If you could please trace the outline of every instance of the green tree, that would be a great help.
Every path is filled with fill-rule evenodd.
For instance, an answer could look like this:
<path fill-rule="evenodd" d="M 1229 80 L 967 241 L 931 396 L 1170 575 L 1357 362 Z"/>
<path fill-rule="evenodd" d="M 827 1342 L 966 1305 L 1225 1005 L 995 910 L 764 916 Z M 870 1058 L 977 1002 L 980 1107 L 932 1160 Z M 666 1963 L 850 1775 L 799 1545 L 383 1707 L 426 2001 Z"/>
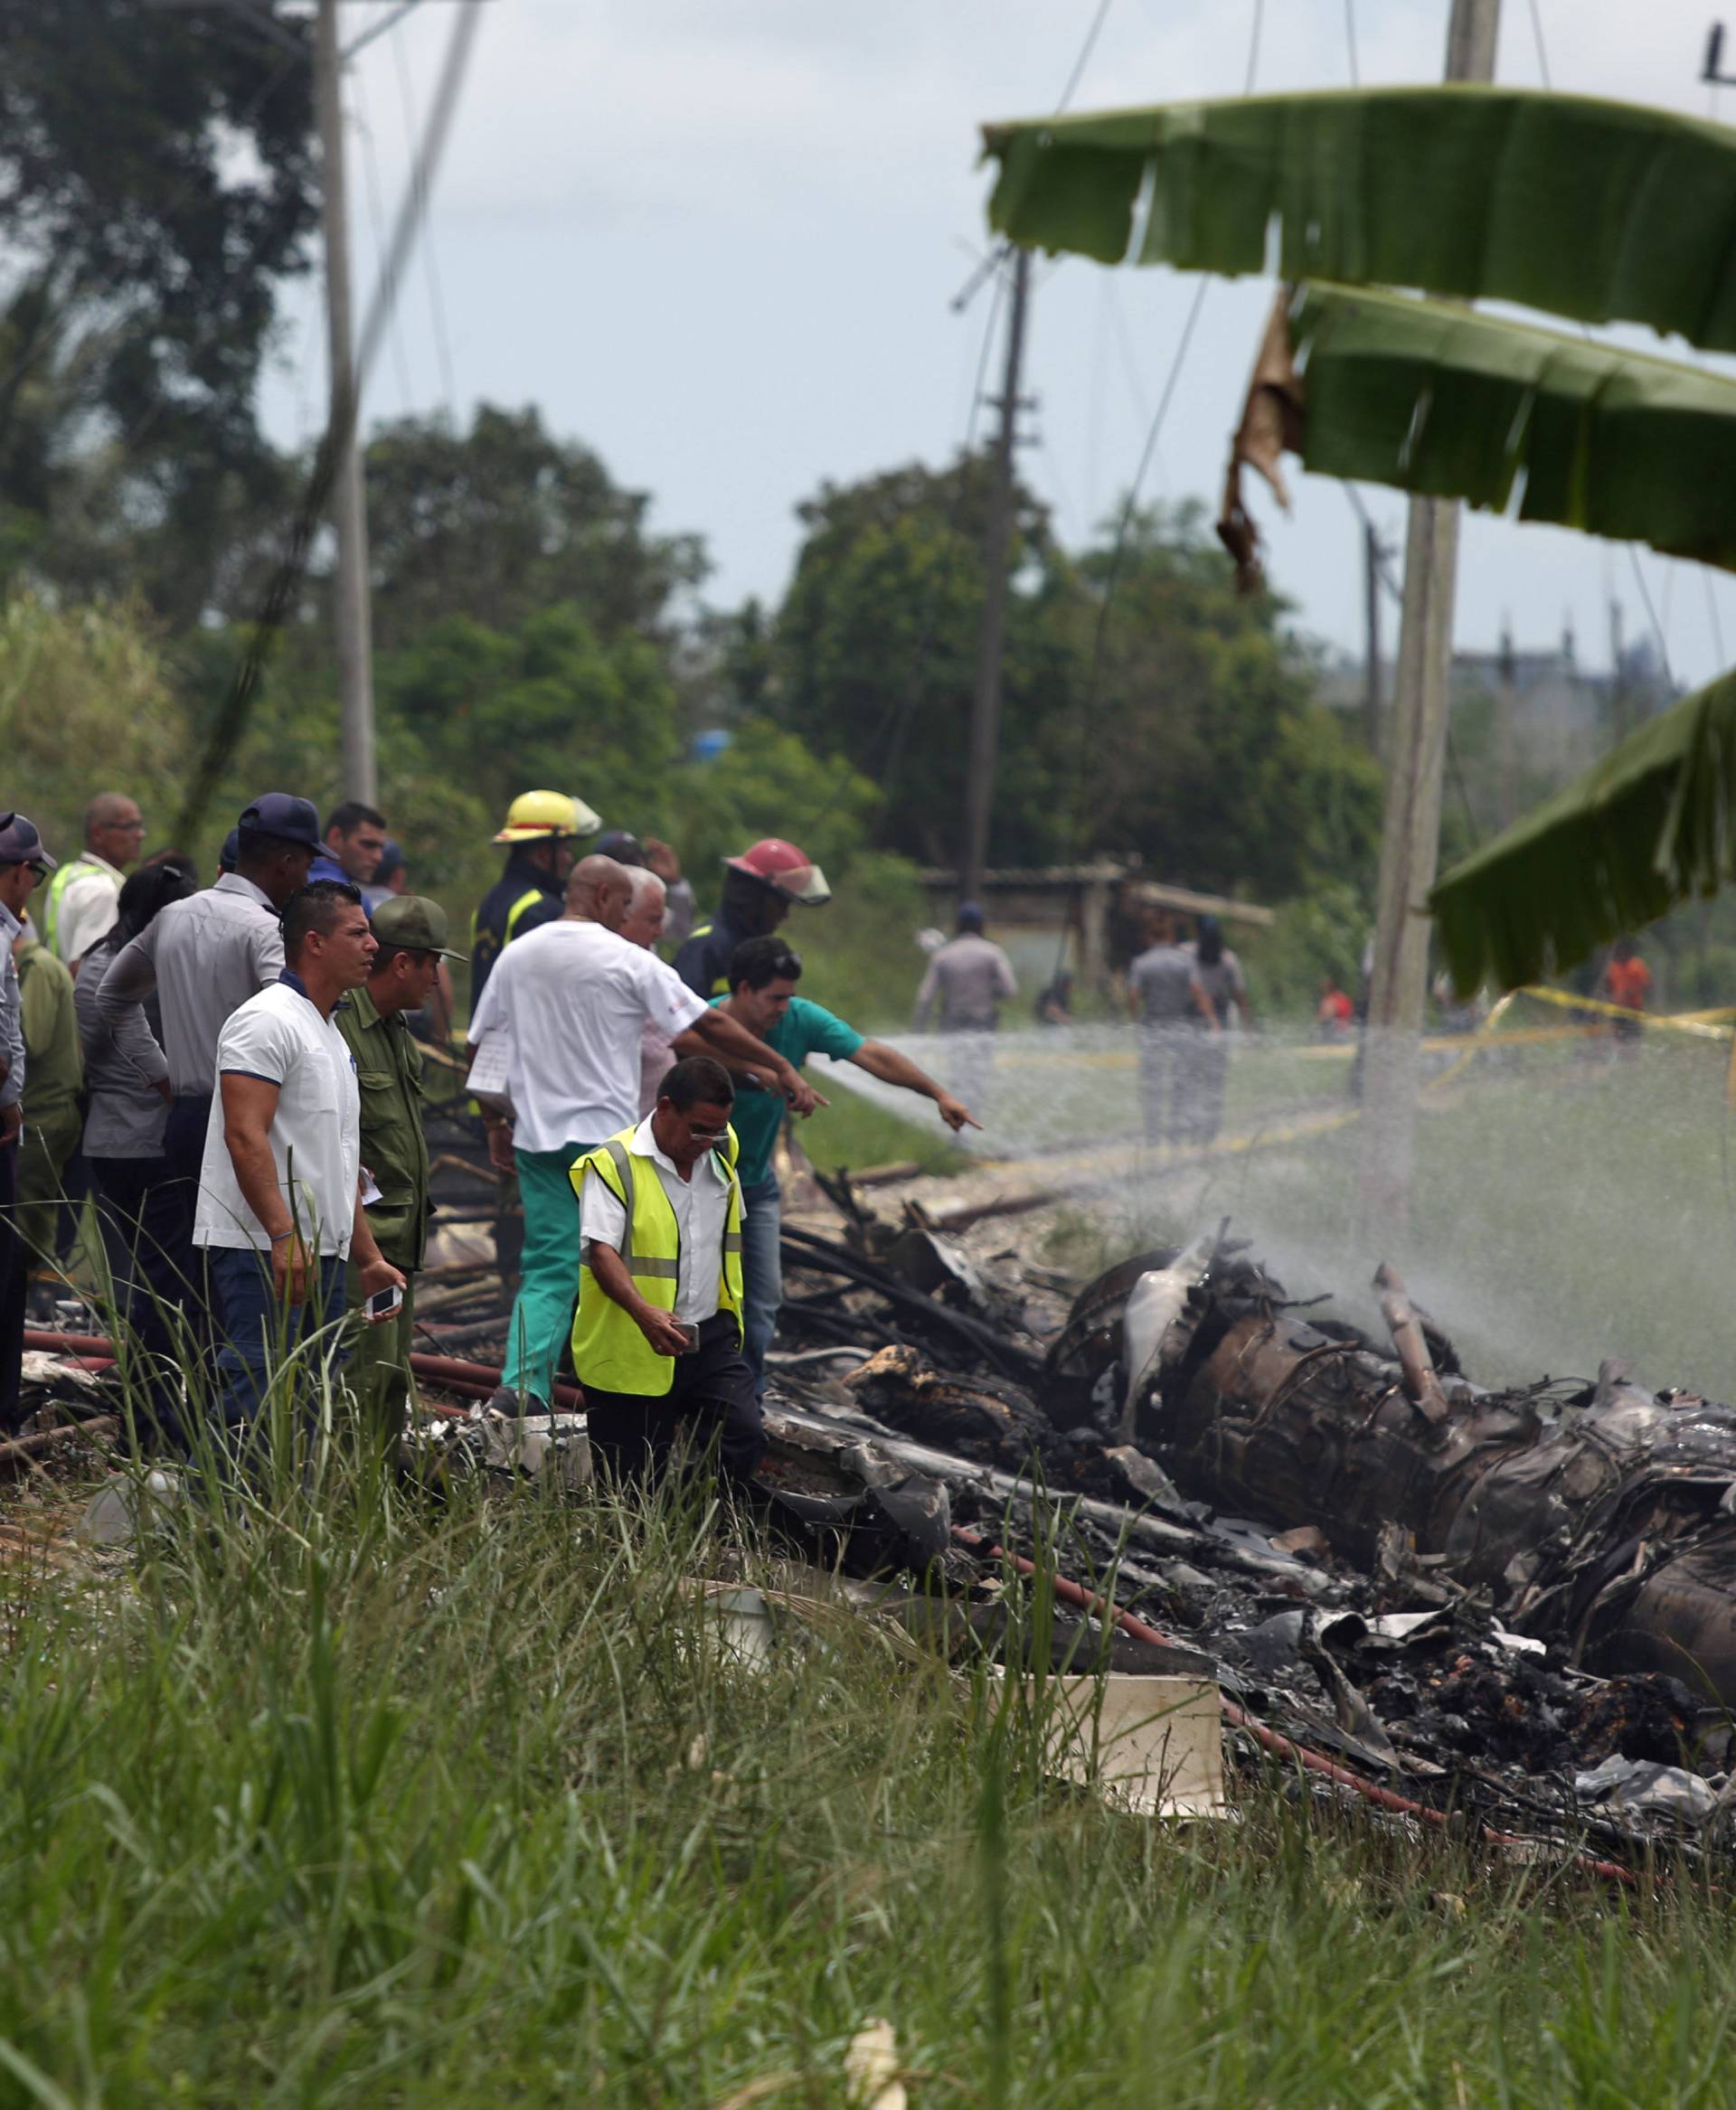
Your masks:
<path fill-rule="evenodd" d="M 408 644 L 446 616 L 462 614 L 496 632 L 510 633 L 554 604 L 571 604 L 604 639 L 632 632 L 668 637 L 675 597 L 700 583 L 707 568 L 702 543 L 692 535 L 657 536 L 647 531 L 648 496 L 617 487 L 599 457 L 582 444 L 550 436 L 534 408 L 514 412 L 482 404 L 467 433 L 456 432 L 444 416 L 400 419 L 377 428 L 367 447 L 366 465 L 376 645 L 385 652 Z"/>
<path fill-rule="evenodd" d="M 0 315 L 0 560 L 77 591 L 143 590 L 158 611 L 183 624 L 202 613 L 241 514 L 276 497 L 279 470 L 258 434 L 254 400 L 280 277 L 302 269 L 316 206 L 307 20 L 274 14 L 275 39 L 222 8 L 181 12 L 127 0 L 90 8 L 0 0 L 0 219 L 6 229 L 10 291 Z"/>
<path fill-rule="evenodd" d="M 915 465 L 844 486 L 828 485 L 797 511 L 807 533 L 778 622 L 766 705 L 776 718 L 820 753 L 838 756 L 882 787 L 881 841 L 927 862 L 948 862 L 958 853 L 965 778 L 965 745 L 973 691 L 984 582 L 980 548 L 990 484 L 986 457 L 969 457 L 938 473 Z M 1066 570 L 1041 504 L 1023 489 L 1017 494 L 1004 710 L 1003 764 L 1016 779 L 1020 757 L 1043 718 L 1064 702 L 1065 655 L 1048 617 L 1065 588 Z M 1035 852 L 1043 830 L 1032 831 L 1032 801 L 1015 786 L 997 802 L 993 856 L 1017 862 Z"/>
<path fill-rule="evenodd" d="M 494 629 L 463 615 L 433 625 L 418 643 L 381 659 L 377 670 L 383 744 L 411 734 L 432 763 L 495 815 L 519 791 L 540 785 L 574 791 L 611 822 L 653 830 L 665 824 L 670 776 L 680 752 L 676 692 L 658 643 L 629 633 L 606 638 L 578 607 L 568 602 L 533 615 L 513 634 Z"/>
<path fill-rule="evenodd" d="M 1070 835 L 1085 851 L 1136 848 L 1168 879 L 1280 901 L 1329 878 L 1370 881 L 1380 828 L 1381 772 L 1335 715 L 1315 702 L 1316 669 L 1305 647 L 1281 626 L 1282 606 L 1269 594 L 1238 594 L 1230 562 L 1205 532 L 1200 506 L 1195 504 L 1137 515 L 1119 552 L 1099 546 L 1079 565 L 1081 589 L 1066 612 L 1074 646 L 1076 711 L 1045 727 L 1033 770 L 1062 787 Z M 1112 571 L 1115 589 L 1107 620 L 1099 621 Z"/>

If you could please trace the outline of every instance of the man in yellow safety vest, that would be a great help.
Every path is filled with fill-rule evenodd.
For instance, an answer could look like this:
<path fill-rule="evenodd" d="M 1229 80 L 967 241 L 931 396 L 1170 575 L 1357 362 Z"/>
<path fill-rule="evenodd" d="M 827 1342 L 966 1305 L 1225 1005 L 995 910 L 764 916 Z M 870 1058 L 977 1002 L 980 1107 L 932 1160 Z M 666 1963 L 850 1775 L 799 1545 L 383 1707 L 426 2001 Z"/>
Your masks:
<path fill-rule="evenodd" d="M 735 1093 L 727 1069 L 710 1057 L 694 1055 L 669 1069 L 653 1113 L 635 1128 L 624 1129 L 571 1167 L 571 1177 L 580 1201 L 580 1288 L 572 1337 L 574 1368 L 584 1389 L 592 1453 L 618 1480 L 640 1476 L 665 1462 L 684 1419 L 700 1447 L 715 1443 L 721 1474 L 738 1485 L 750 1479 L 766 1449 L 761 1414 L 743 1352 L 741 1244 L 742 1204 L 731 1116 Z"/>

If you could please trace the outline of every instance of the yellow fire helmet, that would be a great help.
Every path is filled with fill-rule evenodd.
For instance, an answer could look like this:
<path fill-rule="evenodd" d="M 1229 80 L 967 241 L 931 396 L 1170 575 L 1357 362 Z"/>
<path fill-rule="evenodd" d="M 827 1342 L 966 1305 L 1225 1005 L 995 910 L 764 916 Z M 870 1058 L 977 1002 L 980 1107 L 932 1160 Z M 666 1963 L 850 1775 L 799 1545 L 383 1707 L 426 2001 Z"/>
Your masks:
<path fill-rule="evenodd" d="M 495 843 L 511 844 L 563 837 L 590 835 L 601 828 L 600 817 L 578 797 L 542 788 L 521 794 L 512 801 L 504 827 L 493 839 Z"/>

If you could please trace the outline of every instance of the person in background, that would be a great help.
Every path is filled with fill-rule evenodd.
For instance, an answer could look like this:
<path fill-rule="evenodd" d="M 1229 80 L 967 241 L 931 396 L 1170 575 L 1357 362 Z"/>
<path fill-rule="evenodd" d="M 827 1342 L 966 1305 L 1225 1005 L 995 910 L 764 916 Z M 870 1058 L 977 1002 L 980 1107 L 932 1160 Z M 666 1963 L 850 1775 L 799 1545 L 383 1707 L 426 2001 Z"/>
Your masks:
<path fill-rule="evenodd" d="M 88 802 L 83 817 L 83 849 L 80 856 L 59 866 L 44 893 L 39 926 L 44 945 L 76 975 L 84 956 L 115 922 L 125 867 L 138 860 L 145 834 L 145 824 L 137 803 L 124 794 L 105 791 Z"/>
<path fill-rule="evenodd" d="M 1614 1040 L 1632 1049 L 1642 1033 L 1641 1015 L 1646 1009 L 1652 987 L 1652 975 L 1628 937 L 1616 939 L 1599 980 L 1598 994 L 1604 1002 L 1630 1015 L 1617 1018 L 1613 1022 Z"/>
<path fill-rule="evenodd" d="M 1251 1008 L 1242 969 L 1236 953 L 1225 946 L 1219 918 L 1207 913 L 1199 918 L 1195 937 L 1181 947 L 1194 958 L 1197 981 L 1211 1001 L 1221 1031 L 1211 1031 L 1200 1012 L 1194 1013 L 1194 1036 L 1183 1049 L 1184 1094 L 1190 1110 L 1188 1141 L 1203 1145 L 1214 1142 L 1222 1128 L 1229 1054 L 1229 1029 L 1232 1022 L 1243 1029 L 1251 1025 Z"/>
<path fill-rule="evenodd" d="M 179 1409 L 181 1387 L 170 1315 L 186 1293 L 172 1259 L 176 1227 L 175 1199 L 164 1170 L 163 1139 L 169 1111 L 166 1097 L 145 1079 L 143 1069 L 162 1040 L 163 1025 L 155 991 L 130 1015 L 129 1031 L 143 1038 L 144 1047 L 126 1053 L 99 1015 L 98 992 L 115 955 L 150 926 L 163 909 L 194 893 L 198 878 L 191 861 L 173 852 L 158 853 L 127 879 L 121 890 L 117 924 L 90 952 L 74 990 L 88 1101 L 82 1146 L 93 1183 L 98 1216 L 115 1303 L 148 1360 L 146 1381 L 134 1393 L 135 1403 L 155 1424 L 158 1442 L 182 1455 L 188 1447 Z"/>
<path fill-rule="evenodd" d="M 42 942 L 24 932 L 13 940 L 12 954 L 19 987 L 27 1070 L 22 1102 L 24 1130 L 18 1155 L 16 1228 L 26 1248 L 26 1268 L 43 1271 L 51 1280 L 59 1246 L 57 1229 L 63 1195 L 63 1175 L 79 1145 L 82 1122 L 79 1103 L 84 1082 L 71 972 Z"/>
<path fill-rule="evenodd" d="M 1073 976 L 1070 971 L 1062 969 L 1040 992 L 1034 1002 L 1033 1011 L 1036 1022 L 1043 1026 L 1059 1026 L 1075 1022 L 1072 1008 Z"/>
<path fill-rule="evenodd" d="M 361 888 L 364 904 L 371 914 L 386 900 L 409 891 L 409 873 L 401 845 L 389 837 L 385 843 L 372 881 Z"/>
<path fill-rule="evenodd" d="M 778 936 L 762 936 L 740 945 L 729 966 L 730 994 L 714 1005 L 799 1070 L 811 1053 L 854 1063 L 872 1076 L 928 1097 L 951 1130 L 980 1126 L 968 1109 L 907 1057 L 882 1042 L 866 1039 L 848 1022 L 795 993 L 803 968 L 799 958 Z M 744 1249 L 746 1352 L 758 1396 L 764 1395 L 766 1354 L 774 1337 L 781 1297 L 781 1194 L 772 1161 L 783 1113 L 783 1101 L 760 1071 L 730 1060 L 744 1086 L 735 1099 L 734 1126 L 740 1141 L 739 1171 L 747 1213 Z M 695 1051 L 684 1035 L 675 1041 L 675 1053 L 684 1057 Z"/>
<path fill-rule="evenodd" d="M 218 1043 L 226 1019 L 254 994 L 277 984 L 286 963 L 278 913 L 303 884 L 320 843 L 316 810 L 309 801 L 282 793 L 267 793 L 244 810 L 238 824 L 235 871 L 202 890 L 166 906 L 112 958 L 97 995 L 97 1016 L 124 1054 L 137 1060 L 141 1077 L 171 1101 L 158 1173 L 170 1196 L 155 1214 L 164 1227 L 165 1265 L 174 1268 L 182 1285 L 176 1299 L 197 1341 L 207 1331 L 204 1269 L 195 1263 L 193 1233 L 197 1196 L 216 1084 Z M 155 992 L 160 1000 L 161 1044 L 140 1020 L 140 1006 Z"/>
<path fill-rule="evenodd" d="M 405 1283 L 402 1273 L 380 1253 L 362 1198 L 358 1084 L 354 1060 L 332 1016 L 341 998 L 364 983 L 377 947 L 358 889 L 347 881 L 323 881 L 301 888 L 286 905 L 281 941 L 287 965 L 277 981 L 243 1002 L 222 1024 L 214 1060 L 220 1090 L 211 1106 L 198 1194 L 195 1241 L 207 1256 L 223 1337 L 218 1359 L 223 1427 L 233 1446 L 259 1417 L 277 1358 L 343 1318 L 346 1260 L 354 1259 L 356 1293 L 363 1299 Z M 321 1358 L 329 1368 L 339 1349 L 335 1332 Z"/>
<path fill-rule="evenodd" d="M 492 840 L 509 848 L 502 877 L 483 899 L 472 918 L 470 952 L 472 1014 L 479 1005 L 490 974 L 505 947 L 514 939 L 562 917 L 566 882 L 574 862 L 578 840 L 597 834 L 601 821 L 590 808 L 569 795 L 542 790 L 523 793 L 511 803 L 505 825 Z"/>
<path fill-rule="evenodd" d="M 952 1038 L 952 1077 L 960 1097 L 980 1105 L 986 1102 L 993 1060 L 992 1036 L 998 1028 L 1000 1005 L 1018 995 L 1016 977 L 1004 950 L 986 937 L 984 911 L 976 902 L 964 902 L 958 909 L 955 937 L 933 954 L 917 994 L 914 1022 L 916 1031 L 926 1031 L 938 1006 L 939 1031 Z"/>
<path fill-rule="evenodd" d="M 1146 1143 L 1153 1144 L 1185 1143 L 1193 1138 L 1193 1112 L 1188 1092 L 1188 1061 L 1197 1031 L 1222 1031 L 1221 1023 L 1213 1002 L 1201 981 L 1195 957 L 1177 941 L 1175 917 L 1162 910 L 1150 914 L 1146 928 L 1150 944 L 1132 960 L 1128 971 L 1128 1010 L 1137 1028 L 1142 1108 Z"/>
<path fill-rule="evenodd" d="M 699 1055 L 670 1068 L 653 1113 L 574 1163 L 569 1175 L 577 1201 L 582 1265 L 571 1342 L 574 1370 L 583 1388 L 592 1454 L 617 1482 L 644 1478 L 667 1463 L 682 1420 L 688 1421 L 702 1446 L 713 1446 L 724 1481 L 740 1486 L 750 1481 L 765 1452 L 763 1419 L 743 1350 L 741 1244 L 743 1205 L 731 1117 L 735 1088 L 722 1064 Z"/>
<path fill-rule="evenodd" d="M 1329 974 L 1323 978 L 1316 1010 L 1316 1037 L 1326 1042 L 1340 1042 L 1349 1039 L 1355 1016 L 1355 1007 L 1352 999 L 1338 984 L 1334 975 Z"/>
<path fill-rule="evenodd" d="M 422 1057 L 405 1019 L 428 1001 L 444 960 L 464 958 L 448 948 L 446 912 L 434 901 L 403 894 L 390 898 L 373 913 L 372 927 L 377 947 L 364 984 L 354 990 L 334 1015 L 336 1027 L 353 1059 L 359 1093 L 361 1163 L 372 1186 L 365 1205 L 375 1245 L 404 1277 L 403 1297 L 396 1315 L 373 1325 L 363 1322 L 356 1333 L 351 1380 L 366 1427 L 389 1455 L 403 1431 L 413 1390 L 409 1358 L 414 1341 L 414 1280 L 424 1261 L 429 1206 L 429 1166 L 422 1115 Z M 360 1264 L 352 1257 L 346 1291 L 353 1312 L 365 1301 Z"/>
<path fill-rule="evenodd" d="M 309 880 L 345 881 L 360 889 L 367 886 L 373 879 L 387 843 L 385 816 L 365 803 L 351 800 L 338 805 L 327 817 L 322 843 L 310 868 Z"/>
<path fill-rule="evenodd" d="M 794 903 L 817 907 L 831 900 L 831 890 L 823 872 L 798 846 L 778 837 L 759 841 L 740 855 L 724 859 L 725 872 L 718 911 L 711 920 L 695 928 L 675 956 L 675 969 L 688 987 L 705 999 L 728 994 L 728 971 L 737 947 L 750 937 L 775 933 L 788 917 Z"/>
<path fill-rule="evenodd" d="M 12 951 L 36 887 L 56 868 L 35 826 L 26 816 L 14 811 L 0 814 L 0 1429 L 16 1427 L 28 1279 L 26 1249 L 14 1224 L 23 1099 L 28 1070 L 22 1017 L 22 1001 Z"/>
<path fill-rule="evenodd" d="M 788 1061 L 699 1000 L 662 961 L 618 936 L 632 893 L 627 869 L 594 853 L 572 870 L 563 918 L 514 941 L 504 953 L 469 1022 L 472 1047 L 498 1028 L 511 1049 L 508 1091 L 515 1119 L 489 1119 L 491 1155 L 498 1167 L 511 1150 L 525 1208 L 521 1281 L 511 1320 L 507 1358 L 494 1403 L 502 1412 L 546 1411 L 578 1286 L 578 1197 L 568 1176 L 573 1164 L 637 1118 L 642 1023 L 648 1018 L 674 1036 L 691 1027 L 706 1044 L 706 1050 L 766 1067 L 800 1112 L 819 1103 Z"/>
<path fill-rule="evenodd" d="M 667 894 L 662 879 L 647 868 L 628 868 L 631 894 L 627 911 L 619 933 L 629 943 L 655 953 L 664 932 Z M 659 1022 L 646 1018 L 641 1027 L 639 1115 L 646 1117 L 656 1106 L 663 1077 L 675 1061 L 671 1039 Z"/>
<path fill-rule="evenodd" d="M 668 843 L 653 836 L 645 839 L 645 848 L 648 868 L 664 882 L 666 901 L 665 940 L 678 952 L 692 933 L 697 921 L 696 899 L 691 883 L 684 875 L 679 855 Z"/>

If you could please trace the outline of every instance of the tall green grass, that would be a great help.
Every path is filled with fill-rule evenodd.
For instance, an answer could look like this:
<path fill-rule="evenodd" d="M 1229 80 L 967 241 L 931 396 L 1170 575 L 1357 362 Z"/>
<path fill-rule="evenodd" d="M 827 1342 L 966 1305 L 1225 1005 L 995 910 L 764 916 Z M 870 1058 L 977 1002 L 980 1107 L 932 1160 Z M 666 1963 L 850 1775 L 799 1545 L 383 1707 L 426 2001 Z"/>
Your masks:
<path fill-rule="evenodd" d="M 1043 1778 L 1033 1736 L 914 1644 L 840 1616 L 757 1672 L 734 1661 L 682 1583 L 721 1561 L 717 1521 L 693 1500 L 568 1506 L 535 1490 L 412 1494 L 322 1448 L 260 1487 L 184 1512 L 116 1570 L 80 1583 L 10 1574 L 0 1599 L 0 2105 L 839 2104 L 844 2045 L 873 2016 L 892 2021 L 919 2105 L 1714 2103 L 1728 2099 L 1725 2064 L 1736 1956 L 1726 1908 L 1684 1886 L 1628 1898 L 1533 1871 L 1477 1868 L 1449 1842 L 1413 1840 L 1321 1805 L 1278 1776 L 1242 1794 L 1240 1822 L 1179 1829 L 1125 1817 Z"/>

